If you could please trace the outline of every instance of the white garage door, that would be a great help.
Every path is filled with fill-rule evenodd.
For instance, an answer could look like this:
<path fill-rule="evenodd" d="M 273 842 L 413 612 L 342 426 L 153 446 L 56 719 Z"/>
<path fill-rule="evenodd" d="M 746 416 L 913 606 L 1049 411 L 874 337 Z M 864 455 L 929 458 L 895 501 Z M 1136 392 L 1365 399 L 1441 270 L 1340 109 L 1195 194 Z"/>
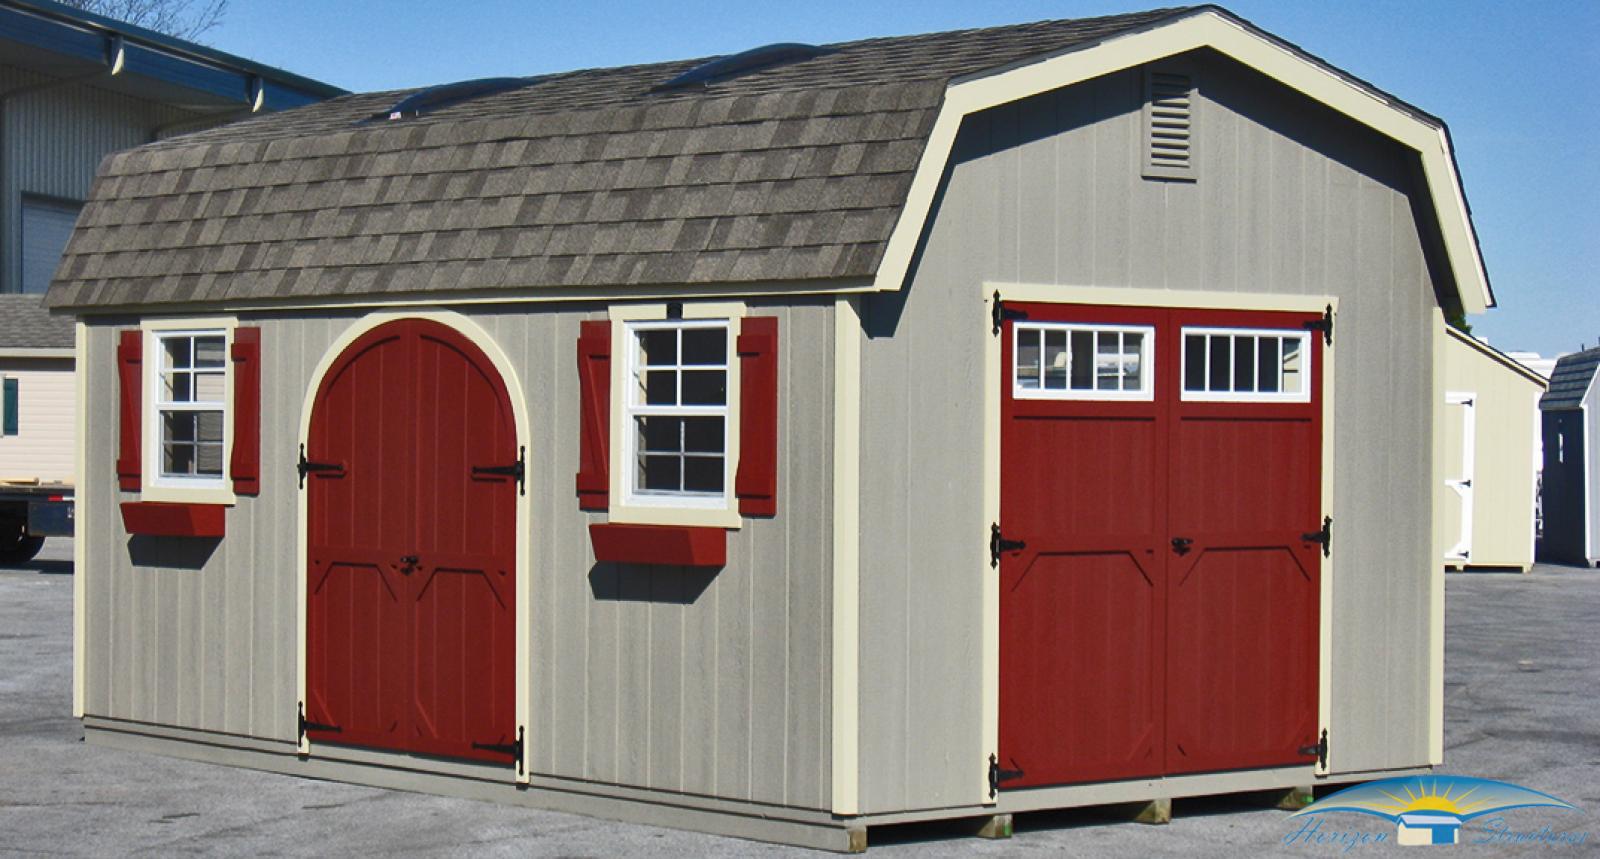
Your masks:
<path fill-rule="evenodd" d="M 46 292 L 81 209 L 80 204 L 48 200 L 24 198 L 22 205 L 22 292 L 41 293 Z"/>

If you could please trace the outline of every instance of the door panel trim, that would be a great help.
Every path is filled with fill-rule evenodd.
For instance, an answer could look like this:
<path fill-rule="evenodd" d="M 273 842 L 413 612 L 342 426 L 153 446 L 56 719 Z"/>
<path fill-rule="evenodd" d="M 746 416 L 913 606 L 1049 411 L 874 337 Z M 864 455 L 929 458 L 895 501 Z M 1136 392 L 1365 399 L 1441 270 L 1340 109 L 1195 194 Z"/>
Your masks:
<path fill-rule="evenodd" d="M 431 321 L 451 328 L 479 349 L 499 373 L 512 409 L 517 444 L 532 449 L 532 431 L 523 383 L 509 357 L 485 328 L 461 313 L 440 308 L 416 308 L 403 311 L 371 313 L 354 320 L 331 341 L 308 380 L 300 414 L 298 442 L 304 444 L 309 440 L 313 407 L 325 377 L 348 347 L 372 330 L 392 322 L 415 319 Z M 531 684 L 531 606 L 532 590 L 530 562 L 531 522 L 531 494 L 518 494 L 516 498 L 515 645 L 515 697 L 516 721 L 530 738 L 538 735 L 532 719 Z M 297 498 L 297 540 L 296 563 L 297 625 L 296 688 L 297 700 L 304 701 L 307 695 L 308 579 L 308 494 L 300 489 Z M 516 782 L 525 784 L 532 769 L 532 742 L 524 744 L 522 766 L 513 768 Z M 310 738 L 300 738 L 298 752 L 304 756 L 312 753 Z M 530 458 L 529 469 L 536 469 L 537 457 Z M 531 484 L 538 475 L 530 473 L 527 479 Z"/>
<path fill-rule="evenodd" d="M 983 281 L 979 286 L 972 324 L 979 327 L 985 339 L 983 377 L 984 438 L 981 520 L 973 523 L 974 534 L 986 538 L 990 523 L 1000 522 L 1000 457 L 1002 382 L 1001 336 L 991 336 L 989 325 L 995 301 L 1097 305 L 1119 307 L 1320 313 L 1329 306 L 1337 317 L 1340 306 L 1339 296 L 1175 290 Z M 984 558 L 982 567 L 972 572 L 983 582 L 981 600 L 981 661 L 983 678 L 979 746 L 984 753 L 974 764 L 971 787 L 977 805 L 994 806 L 997 800 L 989 794 L 987 755 L 999 753 L 1000 581 Z M 1322 348 L 1321 367 L 1321 501 L 1322 515 L 1333 515 L 1336 473 L 1334 465 L 1335 413 L 1335 378 L 1340 337 Z M 1331 557 L 1320 558 L 1318 705 L 1319 724 L 1331 727 L 1331 698 L 1334 564 Z M 1335 771 L 1336 752 L 1331 751 L 1326 765 L 1316 765 L 1314 773 L 1323 777 Z"/>

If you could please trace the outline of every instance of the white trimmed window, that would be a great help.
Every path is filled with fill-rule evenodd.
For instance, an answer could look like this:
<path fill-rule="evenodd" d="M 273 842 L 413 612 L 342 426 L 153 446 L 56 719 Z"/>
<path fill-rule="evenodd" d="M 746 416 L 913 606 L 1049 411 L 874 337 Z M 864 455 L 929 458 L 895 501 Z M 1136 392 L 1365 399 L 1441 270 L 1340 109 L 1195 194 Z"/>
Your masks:
<path fill-rule="evenodd" d="M 1014 397 L 1021 399 L 1097 400 L 1152 400 L 1154 333 L 1153 327 L 1067 323 L 1018 323 L 1014 325 Z"/>
<path fill-rule="evenodd" d="M 154 392 L 147 411 L 149 455 L 155 485 L 201 489 L 224 489 L 228 416 L 228 389 L 227 332 L 223 329 L 151 331 L 146 360 L 150 375 L 147 390 Z"/>
<path fill-rule="evenodd" d="M 1182 329 L 1182 400 L 1193 401 L 1309 402 L 1310 397 L 1311 348 L 1310 333 L 1306 331 L 1186 327 Z"/>
<path fill-rule="evenodd" d="M 726 508 L 732 479 L 729 455 L 729 377 L 730 333 L 728 320 L 718 319 L 657 320 L 625 323 L 627 353 L 624 399 L 624 477 L 628 504 L 670 507 Z"/>

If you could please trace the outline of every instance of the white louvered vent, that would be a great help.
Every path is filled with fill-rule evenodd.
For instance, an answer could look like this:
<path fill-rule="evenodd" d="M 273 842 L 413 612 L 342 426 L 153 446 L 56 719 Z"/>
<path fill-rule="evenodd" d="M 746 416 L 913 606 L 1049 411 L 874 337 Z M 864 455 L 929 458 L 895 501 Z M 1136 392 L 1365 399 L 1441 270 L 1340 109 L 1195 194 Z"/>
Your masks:
<path fill-rule="evenodd" d="M 1145 149 L 1143 175 L 1150 178 L 1194 179 L 1195 107 L 1194 76 L 1184 71 L 1165 69 L 1147 69 L 1145 77 L 1144 142 Z"/>

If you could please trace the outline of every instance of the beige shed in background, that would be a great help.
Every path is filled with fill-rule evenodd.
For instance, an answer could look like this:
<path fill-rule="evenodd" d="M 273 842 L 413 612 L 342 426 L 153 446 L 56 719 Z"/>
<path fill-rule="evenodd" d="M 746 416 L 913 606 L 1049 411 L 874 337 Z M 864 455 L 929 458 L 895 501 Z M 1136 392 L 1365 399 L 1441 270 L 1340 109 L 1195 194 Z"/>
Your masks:
<path fill-rule="evenodd" d="M 1447 568 L 1514 567 L 1526 572 L 1534 562 L 1539 430 L 1538 403 L 1548 384 L 1540 375 L 1488 345 L 1451 327 L 1444 341 L 1444 398 L 1438 423 L 1441 444 L 1439 497 L 1434 531 Z"/>

